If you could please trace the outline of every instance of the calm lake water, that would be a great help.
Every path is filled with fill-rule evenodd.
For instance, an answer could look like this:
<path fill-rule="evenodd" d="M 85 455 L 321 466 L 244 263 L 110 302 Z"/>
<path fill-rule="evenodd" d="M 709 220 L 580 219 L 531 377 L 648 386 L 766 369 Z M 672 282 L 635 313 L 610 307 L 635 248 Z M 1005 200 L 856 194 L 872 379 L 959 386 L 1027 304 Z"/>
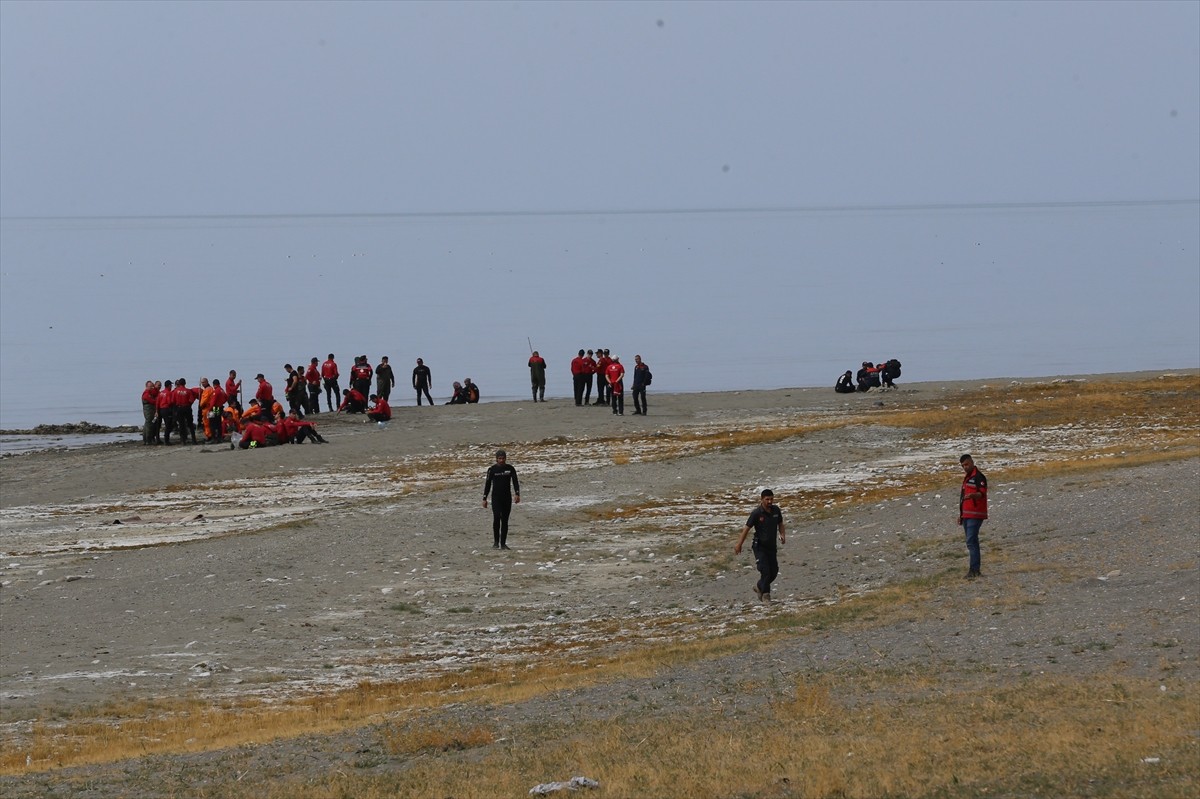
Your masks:
<path fill-rule="evenodd" d="M 85 420 L 101 424 L 140 424 L 140 395 L 145 379 L 223 377 L 232 367 L 250 384 L 260 370 L 280 389 L 284 365 L 336 353 L 345 375 L 355 354 L 389 355 L 401 385 L 394 400 L 410 403 L 409 374 L 417 356 L 431 366 L 437 401 L 447 399 L 451 382 L 470 375 L 489 400 L 527 397 L 529 345 L 540 350 L 550 366 L 549 395 L 570 395 L 568 364 L 577 349 L 606 347 L 628 364 L 640 353 L 654 371 L 653 391 L 698 391 L 826 385 L 864 360 L 901 359 L 907 381 L 1200 367 L 1200 202 L 1144 203 L 626 213 L 395 215 L 0 220 L 0 428 Z"/>

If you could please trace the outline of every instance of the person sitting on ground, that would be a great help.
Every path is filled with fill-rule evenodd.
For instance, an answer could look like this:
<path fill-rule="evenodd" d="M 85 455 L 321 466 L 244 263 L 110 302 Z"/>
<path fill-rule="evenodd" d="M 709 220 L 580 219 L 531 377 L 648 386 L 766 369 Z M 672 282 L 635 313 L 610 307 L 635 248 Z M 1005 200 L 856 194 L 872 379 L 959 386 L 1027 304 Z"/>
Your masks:
<path fill-rule="evenodd" d="M 273 425 L 269 425 L 257 419 L 247 423 L 243 436 L 238 445 L 240 449 L 246 449 L 277 445 L 280 441 Z"/>
<path fill-rule="evenodd" d="M 466 393 L 461 383 L 456 381 L 453 383 L 452 394 L 451 398 L 444 404 L 467 404 L 467 398 Z"/>
<path fill-rule="evenodd" d="M 300 418 L 297 413 L 291 412 L 282 421 L 283 428 L 286 436 L 283 440 L 290 443 L 297 444 L 303 443 L 306 439 L 310 439 L 316 443 L 329 443 L 317 431 L 314 423 Z"/>
<path fill-rule="evenodd" d="M 473 383 L 471 379 L 468 377 L 464 379 L 463 389 L 466 395 L 466 402 L 471 403 L 478 403 L 480 398 L 480 393 L 477 384 Z"/>
<path fill-rule="evenodd" d="M 373 394 L 369 397 L 373 405 L 368 409 L 367 414 L 370 419 L 377 422 L 388 422 L 392 417 L 391 409 L 385 397 Z"/>
<path fill-rule="evenodd" d="M 339 414 L 343 411 L 350 413 L 365 413 L 367 408 L 367 399 L 357 388 L 343 389 L 343 401 L 338 409 Z"/>
<path fill-rule="evenodd" d="M 869 391 L 872 388 L 877 388 L 881 385 L 879 377 L 878 370 L 868 361 L 862 363 L 862 367 L 858 372 L 856 376 L 858 385 L 857 390 L 861 392 Z"/>
<path fill-rule="evenodd" d="M 840 393 L 855 393 L 857 389 L 854 384 L 853 373 L 848 369 L 837 381 L 835 385 L 835 392 Z"/>

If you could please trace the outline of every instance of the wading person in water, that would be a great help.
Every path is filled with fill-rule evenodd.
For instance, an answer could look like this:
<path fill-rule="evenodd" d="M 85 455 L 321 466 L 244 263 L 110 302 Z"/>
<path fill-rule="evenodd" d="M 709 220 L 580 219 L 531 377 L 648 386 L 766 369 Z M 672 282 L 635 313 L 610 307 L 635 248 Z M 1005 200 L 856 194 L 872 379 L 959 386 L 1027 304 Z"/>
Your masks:
<path fill-rule="evenodd" d="M 520 503 L 519 481 L 515 469 L 507 463 L 505 450 L 496 451 L 496 462 L 488 470 L 485 483 L 483 503 L 483 507 L 487 509 L 489 492 L 492 498 L 494 548 L 508 550 L 507 541 L 509 516 L 513 502 Z"/>
<path fill-rule="evenodd" d="M 761 492 L 759 505 L 751 512 L 735 547 L 735 554 L 740 554 L 745 540 L 751 529 L 755 531 L 752 547 L 760 577 L 754 588 L 756 594 L 763 602 L 770 602 L 771 583 L 778 577 L 777 545 L 776 538 L 780 546 L 786 542 L 785 526 L 781 510 L 774 505 L 773 492 L 769 489 L 765 489 Z"/>

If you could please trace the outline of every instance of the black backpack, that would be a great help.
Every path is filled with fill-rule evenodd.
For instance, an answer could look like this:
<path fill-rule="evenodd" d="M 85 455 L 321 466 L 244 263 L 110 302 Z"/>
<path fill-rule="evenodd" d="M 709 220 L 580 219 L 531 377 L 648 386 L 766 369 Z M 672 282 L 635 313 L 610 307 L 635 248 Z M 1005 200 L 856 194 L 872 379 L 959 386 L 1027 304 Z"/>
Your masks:
<path fill-rule="evenodd" d="M 645 371 L 644 381 L 644 385 L 650 385 L 652 381 L 652 374 L 648 368 Z"/>

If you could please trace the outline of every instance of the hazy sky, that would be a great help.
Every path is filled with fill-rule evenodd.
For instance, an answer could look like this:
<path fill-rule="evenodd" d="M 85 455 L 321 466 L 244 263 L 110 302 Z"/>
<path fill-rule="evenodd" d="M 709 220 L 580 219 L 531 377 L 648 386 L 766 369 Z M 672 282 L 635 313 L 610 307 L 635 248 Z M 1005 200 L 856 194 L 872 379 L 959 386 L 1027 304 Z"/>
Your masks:
<path fill-rule="evenodd" d="M 934 203 L 1188 199 L 1200 196 L 1200 2 L 669 3 L 31 2 L 0 2 L 0 211 L 5 217 L 763 207 Z"/>
<path fill-rule="evenodd" d="M 525 395 L 530 341 L 551 362 L 550 394 L 569 391 L 568 361 L 577 348 L 603 346 L 653 364 L 655 392 L 829 384 L 865 359 L 901 358 L 906 381 L 1200 367 L 1200 2 L 566 3 L 0 2 L 0 426 L 138 414 L 143 380 L 263 371 L 280 379 L 282 363 L 317 355 L 388 354 L 403 379 L 418 355 L 432 365 L 438 395 L 469 374 L 493 397 Z M 88 391 L 30 392 L 30 385 L 59 385 L 67 372 Z"/>

